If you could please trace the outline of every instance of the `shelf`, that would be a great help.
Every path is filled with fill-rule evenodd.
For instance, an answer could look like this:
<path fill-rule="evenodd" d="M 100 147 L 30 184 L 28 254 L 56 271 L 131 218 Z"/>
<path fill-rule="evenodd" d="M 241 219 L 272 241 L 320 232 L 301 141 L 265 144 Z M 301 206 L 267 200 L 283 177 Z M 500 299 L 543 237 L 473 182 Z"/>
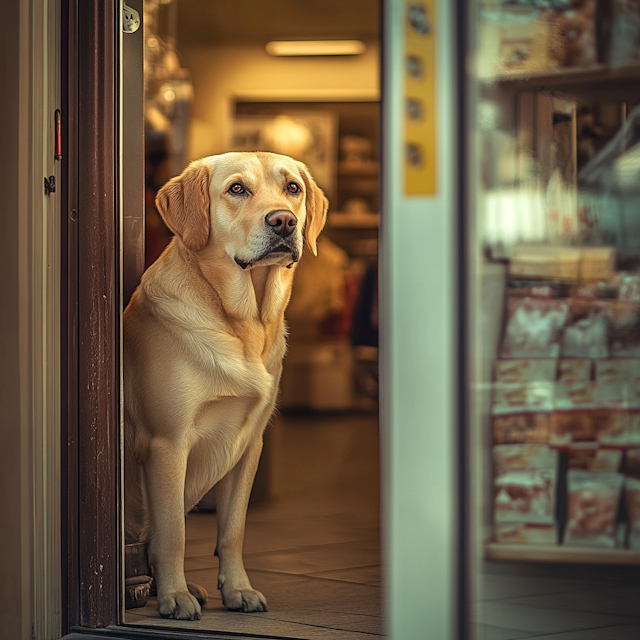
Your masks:
<path fill-rule="evenodd" d="M 358 163 L 341 161 L 338 165 L 338 174 L 342 176 L 378 176 L 380 168 L 379 163 L 374 161 L 356 162 Z"/>
<path fill-rule="evenodd" d="M 570 68 L 519 75 L 500 76 L 495 80 L 501 87 L 519 91 L 547 91 L 576 99 L 578 101 L 595 103 L 604 102 L 622 102 L 640 99 L 640 68 L 639 64 L 615 66 L 601 64 L 583 68 Z"/>
<path fill-rule="evenodd" d="M 333 213 L 328 215 L 328 226 L 332 228 L 371 229 L 379 227 L 379 214 L 371 213 L 352 214 L 346 213 Z"/>
<path fill-rule="evenodd" d="M 593 547 L 579 547 L 560 545 L 528 545 L 489 543 L 485 544 L 485 560 L 536 562 L 557 563 L 601 564 L 622 565 L 640 565 L 640 550 L 630 549 L 608 549 Z"/>

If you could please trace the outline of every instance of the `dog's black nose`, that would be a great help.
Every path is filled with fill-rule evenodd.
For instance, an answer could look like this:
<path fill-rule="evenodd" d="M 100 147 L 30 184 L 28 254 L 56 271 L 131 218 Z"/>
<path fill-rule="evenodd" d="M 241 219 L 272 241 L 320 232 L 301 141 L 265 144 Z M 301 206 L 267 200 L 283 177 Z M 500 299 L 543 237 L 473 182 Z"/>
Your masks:
<path fill-rule="evenodd" d="M 297 223 L 297 217 L 292 213 L 285 210 L 276 210 L 271 212 L 265 217 L 265 221 L 272 229 L 276 234 L 283 237 L 287 237 L 292 234 L 296 227 Z"/>

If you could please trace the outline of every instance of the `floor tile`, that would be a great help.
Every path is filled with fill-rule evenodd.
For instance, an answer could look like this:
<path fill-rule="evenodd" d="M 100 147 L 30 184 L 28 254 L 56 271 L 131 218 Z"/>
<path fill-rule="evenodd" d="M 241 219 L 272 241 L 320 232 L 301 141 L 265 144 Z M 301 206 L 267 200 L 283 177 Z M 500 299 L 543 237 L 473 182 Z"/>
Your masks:
<path fill-rule="evenodd" d="M 245 566 L 249 569 L 255 569 L 300 574 L 309 574 L 327 571 L 369 566 L 379 564 L 379 543 L 376 539 L 353 542 L 325 545 L 260 554 L 245 554 Z"/>
<path fill-rule="evenodd" d="M 530 636 L 527 640 L 638 640 L 640 637 L 640 625 L 632 625 L 628 626 L 602 627 L 593 629 L 569 632 L 565 633 Z"/>
<path fill-rule="evenodd" d="M 538 634 L 548 634 L 626 624 L 634 624 L 637 620 L 633 618 L 584 611 L 580 612 L 507 603 L 503 601 L 490 601 L 476 605 L 474 618 L 474 622 L 509 629 L 519 629 Z"/>
<path fill-rule="evenodd" d="M 506 629 L 489 625 L 478 624 L 474 626 L 474 640 L 517 640 L 531 637 L 531 633 L 532 632 L 514 629 Z"/>
<path fill-rule="evenodd" d="M 601 586 L 601 583 L 572 580 L 523 576 L 488 575 L 483 575 L 480 580 L 481 584 L 474 599 L 481 601 L 508 598 L 513 598 L 584 590 Z"/>
<path fill-rule="evenodd" d="M 522 604 L 530 606 L 544 607 L 569 610 L 594 612 L 625 616 L 631 616 L 640 618 L 640 587 L 623 587 L 575 591 L 550 595 L 540 595 L 523 598 L 512 598 L 502 601 L 514 604 Z"/>
<path fill-rule="evenodd" d="M 380 565 L 374 565 L 372 566 L 358 567 L 358 568 L 319 572 L 314 574 L 308 574 L 314 577 L 332 580 L 338 580 L 363 584 L 372 584 L 382 586 L 382 569 Z"/>

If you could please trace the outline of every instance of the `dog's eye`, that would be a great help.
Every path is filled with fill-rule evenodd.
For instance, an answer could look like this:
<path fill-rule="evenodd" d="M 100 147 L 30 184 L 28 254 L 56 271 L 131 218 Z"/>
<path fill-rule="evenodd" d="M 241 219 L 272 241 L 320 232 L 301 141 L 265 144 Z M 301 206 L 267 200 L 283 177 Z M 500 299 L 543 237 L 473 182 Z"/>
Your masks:
<path fill-rule="evenodd" d="M 300 193 L 301 189 L 299 185 L 295 182 L 291 182 L 287 185 L 287 189 L 290 193 L 295 194 Z"/>
<path fill-rule="evenodd" d="M 228 190 L 228 192 L 236 195 L 240 195 L 245 193 L 245 189 L 242 184 L 238 183 L 235 183 L 231 185 L 231 186 Z"/>

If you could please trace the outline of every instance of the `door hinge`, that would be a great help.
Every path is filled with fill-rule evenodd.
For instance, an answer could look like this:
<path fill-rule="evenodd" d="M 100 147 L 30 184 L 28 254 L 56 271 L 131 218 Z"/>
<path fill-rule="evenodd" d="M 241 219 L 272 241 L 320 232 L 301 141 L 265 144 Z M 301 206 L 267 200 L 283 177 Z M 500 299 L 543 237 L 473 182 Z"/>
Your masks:
<path fill-rule="evenodd" d="M 47 196 L 56 191 L 55 176 L 51 175 L 49 178 L 45 177 L 44 180 L 44 189 Z"/>

